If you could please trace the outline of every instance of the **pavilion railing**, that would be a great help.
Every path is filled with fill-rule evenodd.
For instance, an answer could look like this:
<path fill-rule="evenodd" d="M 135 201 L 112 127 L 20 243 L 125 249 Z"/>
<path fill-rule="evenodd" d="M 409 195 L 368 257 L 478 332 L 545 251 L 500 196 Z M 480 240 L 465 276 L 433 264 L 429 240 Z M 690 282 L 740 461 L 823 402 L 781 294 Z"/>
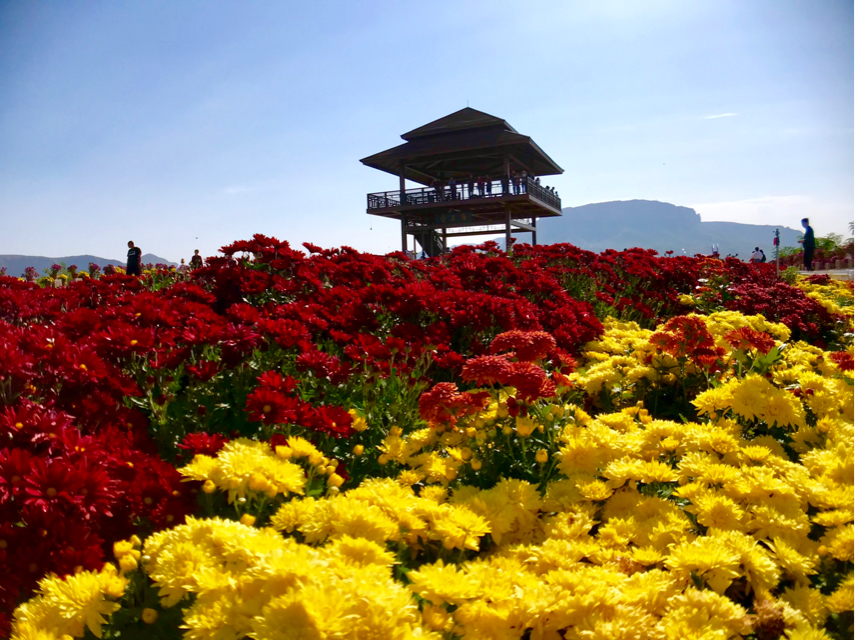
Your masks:
<path fill-rule="evenodd" d="M 560 211 L 562 202 L 556 194 L 529 177 L 515 180 L 500 179 L 466 182 L 455 184 L 446 184 L 439 189 L 428 187 L 405 190 L 404 195 L 407 206 L 414 206 L 434 204 L 441 202 L 448 202 L 501 197 L 526 194 Z M 398 208 L 402 206 L 400 190 L 367 194 L 368 209 Z"/>

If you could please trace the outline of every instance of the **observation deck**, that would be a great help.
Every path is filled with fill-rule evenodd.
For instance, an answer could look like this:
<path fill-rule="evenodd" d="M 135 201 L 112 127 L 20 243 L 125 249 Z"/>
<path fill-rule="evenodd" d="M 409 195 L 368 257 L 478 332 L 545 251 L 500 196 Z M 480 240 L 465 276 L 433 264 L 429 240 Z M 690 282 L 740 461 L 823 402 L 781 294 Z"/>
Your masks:
<path fill-rule="evenodd" d="M 519 179 L 519 185 L 500 179 L 456 185 L 453 189 L 448 185 L 443 186 L 440 193 L 435 187 L 424 187 L 404 190 L 403 204 L 400 190 L 367 194 L 367 212 L 374 215 L 398 219 L 404 208 L 415 216 L 422 212 L 453 209 L 463 206 L 477 218 L 487 218 L 500 213 L 504 217 L 505 206 L 510 205 L 518 212 L 527 212 L 540 217 L 561 215 L 561 199 L 552 191 L 530 178 Z"/>
<path fill-rule="evenodd" d="M 512 233 L 531 232 L 532 244 L 536 244 L 537 218 L 561 216 L 561 201 L 554 191 L 539 183 L 539 176 L 560 174 L 564 171 L 528 137 L 520 134 L 504 120 L 468 107 L 402 135 L 406 143 L 360 160 L 364 165 L 398 176 L 399 189 L 367 194 L 367 213 L 401 221 L 402 251 L 408 251 L 408 236 L 413 236 L 427 255 L 436 256 L 447 250 L 447 237 L 504 233 L 507 249 L 512 246 Z M 424 186 L 407 189 L 407 180 Z"/>

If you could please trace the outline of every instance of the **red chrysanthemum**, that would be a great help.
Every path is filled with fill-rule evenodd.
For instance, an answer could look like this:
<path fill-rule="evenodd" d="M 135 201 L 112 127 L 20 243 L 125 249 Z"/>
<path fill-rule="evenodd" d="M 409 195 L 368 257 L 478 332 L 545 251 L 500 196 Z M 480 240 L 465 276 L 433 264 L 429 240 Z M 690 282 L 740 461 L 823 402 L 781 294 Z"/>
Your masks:
<path fill-rule="evenodd" d="M 431 423 L 441 423 L 455 420 L 461 416 L 477 412 L 485 406 L 488 400 L 489 394 L 485 392 L 474 393 L 470 392 L 460 393 L 455 383 L 438 383 L 429 391 L 423 393 L 419 399 L 419 410 L 421 417 Z"/>
<path fill-rule="evenodd" d="M 259 376 L 257 380 L 260 387 L 286 394 L 292 393 L 297 388 L 297 381 L 290 375 L 284 377 L 276 371 L 267 371 Z"/>
<path fill-rule="evenodd" d="M 269 424 L 294 423 L 297 417 L 297 411 L 302 403 L 297 399 L 267 388 L 257 388 L 247 399 L 246 409 L 250 420 L 263 422 Z"/>
<path fill-rule="evenodd" d="M 331 435 L 338 438 L 353 435 L 352 422 L 352 416 L 341 407 L 327 405 L 316 407 L 309 405 L 304 405 L 297 419 L 301 425 L 311 430 Z"/>
<path fill-rule="evenodd" d="M 703 320 L 699 317 L 677 316 L 669 320 L 662 329 L 651 336 L 649 342 L 663 351 L 677 358 L 684 357 L 692 357 L 696 349 L 711 349 L 715 347 L 714 339 L 707 329 Z"/>
<path fill-rule="evenodd" d="M 462 396 L 455 383 L 442 382 L 437 384 L 430 390 L 422 394 L 419 399 L 419 411 L 421 417 L 429 422 L 442 422 L 448 420 L 454 415 L 453 410 L 462 404 Z"/>
<path fill-rule="evenodd" d="M 507 384 L 516 388 L 520 397 L 526 400 L 530 401 L 540 397 L 549 397 L 555 394 L 555 387 L 553 382 L 547 378 L 547 374 L 542 368 L 531 362 L 518 362 L 513 364 L 511 372 L 507 379 Z"/>
<path fill-rule="evenodd" d="M 539 331 L 527 331 L 513 330 L 498 335 L 492 342 L 490 347 L 491 353 L 504 353 L 513 352 L 515 357 L 520 361 L 535 362 L 540 360 L 556 348 L 555 338 L 547 332 Z"/>
<path fill-rule="evenodd" d="M 338 370 L 340 363 L 339 358 L 325 353 L 316 349 L 313 349 L 297 356 L 296 361 L 296 367 L 300 372 L 311 371 L 317 378 L 327 378 L 334 374 Z"/>
<path fill-rule="evenodd" d="M 191 456 L 200 455 L 215 456 L 220 449 L 230 440 L 218 433 L 210 434 L 202 432 L 187 434 L 177 447 L 189 452 Z"/>
<path fill-rule="evenodd" d="M 218 362 L 206 360 L 202 360 L 197 365 L 188 365 L 186 368 L 196 379 L 202 382 L 205 382 L 210 380 L 220 372 L 221 368 Z"/>
<path fill-rule="evenodd" d="M 842 371 L 853 371 L 853 354 L 848 352 L 844 352 L 834 352 L 830 353 L 830 357 Z"/>
<path fill-rule="evenodd" d="M 81 473 L 66 461 L 61 459 L 47 460 L 40 458 L 35 458 L 32 463 L 32 469 L 24 477 L 24 505 L 44 511 L 49 511 L 59 510 L 64 506 L 80 504 L 83 498 L 80 492 L 83 487 Z"/>
<path fill-rule="evenodd" d="M 505 384 L 512 368 L 511 363 L 506 356 L 494 356 L 483 356 L 476 358 L 472 358 L 467 361 L 462 370 L 461 377 L 466 381 L 475 383 L 477 385 L 489 385 L 499 383 Z"/>
<path fill-rule="evenodd" d="M 0 449 L 0 504 L 12 499 L 24 492 L 24 477 L 31 468 L 32 455 L 26 450 L 14 448 L 12 449 Z"/>
<path fill-rule="evenodd" d="M 765 354 L 775 347 L 775 342 L 773 338 L 764 332 L 758 332 L 746 326 L 739 329 L 728 332 L 724 337 L 734 348 L 747 351 L 753 349 Z"/>

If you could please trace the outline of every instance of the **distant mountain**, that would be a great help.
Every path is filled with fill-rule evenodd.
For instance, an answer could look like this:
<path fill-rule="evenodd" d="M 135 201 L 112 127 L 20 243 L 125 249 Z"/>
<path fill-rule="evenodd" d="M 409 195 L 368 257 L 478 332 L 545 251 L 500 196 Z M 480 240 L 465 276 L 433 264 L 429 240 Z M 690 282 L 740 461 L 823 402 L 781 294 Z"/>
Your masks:
<path fill-rule="evenodd" d="M 608 249 L 621 250 L 636 247 L 654 249 L 662 254 L 670 250 L 677 254 L 710 254 L 712 244 L 718 244 L 721 256 L 738 254 L 739 259 L 748 260 L 755 246 L 761 247 L 771 261 L 774 251 L 773 243 L 775 228 L 779 229 L 781 236 L 781 246 L 798 246 L 799 231 L 783 226 L 745 224 L 729 222 L 702 222 L 700 216 L 693 209 L 656 201 L 633 200 L 589 204 L 584 206 L 563 208 L 563 217 L 539 219 L 537 232 L 539 244 L 570 243 L 587 250 L 598 252 Z M 528 234 L 517 236 L 522 243 L 529 240 Z"/>
<path fill-rule="evenodd" d="M 0 255 L 0 268 L 6 267 L 8 276 L 22 276 L 26 268 L 32 266 L 42 275 L 45 269 L 49 269 L 53 264 L 76 265 L 79 271 L 86 271 L 91 261 L 103 267 L 109 264 L 120 266 L 125 266 L 127 261 L 109 259 L 88 255 L 70 256 L 55 258 L 40 256 L 8 255 Z M 141 255 L 143 264 L 157 264 L 176 265 L 178 264 L 149 253 Z"/>

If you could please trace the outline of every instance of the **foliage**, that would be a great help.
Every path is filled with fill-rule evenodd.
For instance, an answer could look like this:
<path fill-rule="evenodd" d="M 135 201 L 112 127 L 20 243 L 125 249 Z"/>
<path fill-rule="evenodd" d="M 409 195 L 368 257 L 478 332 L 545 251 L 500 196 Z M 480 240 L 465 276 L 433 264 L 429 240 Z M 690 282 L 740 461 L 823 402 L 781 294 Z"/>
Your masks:
<path fill-rule="evenodd" d="M 694 258 L 660 258 L 644 250 L 592 254 L 568 245 L 517 248 L 510 257 L 491 244 L 416 263 L 397 253 L 382 257 L 310 246 L 308 255 L 268 237 L 233 244 L 190 276 L 165 268 L 146 269 L 142 277 L 109 274 L 49 290 L 11 278 L 0 279 L 0 561 L 2 605 L 9 613 L 15 605 L 15 638 L 99 635 L 105 637 L 190 637 L 288 637 L 292 629 L 313 637 L 472 638 L 694 637 L 845 637 L 852 625 L 852 285 L 816 278 L 776 283 L 773 266 Z"/>

